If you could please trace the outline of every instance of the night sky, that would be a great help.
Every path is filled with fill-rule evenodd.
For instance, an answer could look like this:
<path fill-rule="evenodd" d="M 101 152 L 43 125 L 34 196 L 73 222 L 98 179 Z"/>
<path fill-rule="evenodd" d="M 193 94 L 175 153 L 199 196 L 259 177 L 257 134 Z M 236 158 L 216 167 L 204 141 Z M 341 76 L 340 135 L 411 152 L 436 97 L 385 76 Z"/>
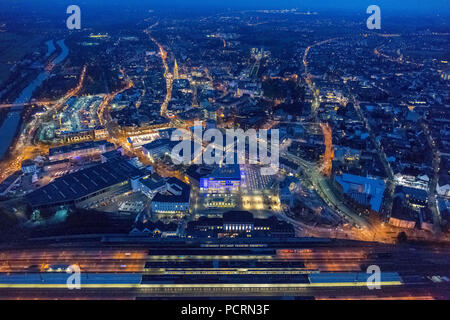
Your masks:
<path fill-rule="evenodd" d="M 149 0 L 41 0 L 9 0 L 4 3 L 10 7 L 15 5 L 36 6 L 66 6 L 72 4 L 83 6 L 103 7 L 108 6 L 122 6 L 151 7 L 156 8 L 160 7 L 189 8 L 219 8 L 254 9 L 267 9 L 298 8 L 304 10 L 323 10 L 364 12 L 368 6 L 374 4 L 379 5 L 382 10 L 394 13 L 419 13 L 449 15 L 450 11 L 450 0 L 223 0 L 165 0 L 161 1 Z"/>

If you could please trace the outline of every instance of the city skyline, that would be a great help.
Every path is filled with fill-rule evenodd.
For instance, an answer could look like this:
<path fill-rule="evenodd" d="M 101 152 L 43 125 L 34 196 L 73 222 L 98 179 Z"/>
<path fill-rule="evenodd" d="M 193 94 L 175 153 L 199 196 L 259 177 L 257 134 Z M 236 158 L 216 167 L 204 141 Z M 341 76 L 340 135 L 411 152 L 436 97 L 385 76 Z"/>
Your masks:
<path fill-rule="evenodd" d="M 448 1 L 339 1 L 234 1 L 223 3 L 172 0 L 161 4 L 150 1 L 40 1 L 18 0 L 0 10 L 0 299 L 98 299 L 233 298 L 254 299 L 450 299 L 450 26 Z M 193 314 L 199 310 L 218 316 L 218 309 L 191 309 L 191 305 L 182 312 Z M 246 307 L 238 312 L 257 312 Z"/>

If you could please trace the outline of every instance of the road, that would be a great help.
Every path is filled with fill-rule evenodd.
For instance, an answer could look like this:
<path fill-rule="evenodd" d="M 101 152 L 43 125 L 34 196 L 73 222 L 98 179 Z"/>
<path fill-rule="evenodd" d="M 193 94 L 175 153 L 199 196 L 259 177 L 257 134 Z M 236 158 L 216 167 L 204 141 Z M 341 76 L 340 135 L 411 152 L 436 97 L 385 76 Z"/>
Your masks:
<path fill-rule="evenodd" d="M 435 142 L 432 137 L 427 123 L 422 122 L 422 127 L 426 136 L 429 147 L 432 151 L 432 155 L 433 175 L 429 183 L 429 191 L 428 189 L 429 197 L 429 207 L 433 215 L 433 225 L 435 233 L 439 233 L 441 229 L 441 221 L 439 212 L 438 207 L 436 193 L 437 193 L 436 189 L 439 177 L 439 171 L 441 158 L 440 153 L 437 147 Z"/>
<path fill-rule="evenodd" d="M 320 172 L 313 163 L 308 162 L 301 158 L 290 153 L 285 151 L 286 152 L 281 152 L 281 155 L 301 166 L 303 170 L 312 183 L 315 189 L 325 202 L 331 207 L 337 210 L 338 213 L 344 218 L 351 223 L 364 228 L 370 228 L 370 223 L 365 219 L 357 214 L 338 198 L 335 194 L 330 188 L 325 177 L 322 176 Z"/>
<path fill-rule="evenodd" d="M 161 110 L 160 113 L 162 116 L 166 116 L 167 110 L 167 108 L 171 100 L 172 95 L 173 81 L 173 76 L 170 72 L 167 62 L 167 53 L 164 49 L 162 45 L 154 38 L 150 35 L 150 31 L 152 27 L 156 26 L 158 24 L 155 24 L 148 29 L 144 31 L 157 46 L 158 46 L 159 50 L 159 54 L 161 58 L 163 67 L 165 71 L 164 73 L 164 77 L 166 80 L 166 95 L 164 100 L 161 106 Z"/>
<path fill-rule="evenodd" d="M 371 140 L 377 151 L 380 161 L 383 166 L 386 176 L 387 174 L 386 187 L 387 191 L 384 198 L 383 205 L 385 217 L 387 221 L 392 211 L 393 197 L 395 189 L 394 178 L 394 174 L 392 169 L 388 161 L 385 153 L 380 143 L 376 138 L 376 136 L 371 127 L 367 118 L 364 114 L 360 107 L 359 103 L 353 95 L 352 100 L 354 104 L 354 107 L 361 121 L 363 122 L 366 129 L 369 134 Z"/>

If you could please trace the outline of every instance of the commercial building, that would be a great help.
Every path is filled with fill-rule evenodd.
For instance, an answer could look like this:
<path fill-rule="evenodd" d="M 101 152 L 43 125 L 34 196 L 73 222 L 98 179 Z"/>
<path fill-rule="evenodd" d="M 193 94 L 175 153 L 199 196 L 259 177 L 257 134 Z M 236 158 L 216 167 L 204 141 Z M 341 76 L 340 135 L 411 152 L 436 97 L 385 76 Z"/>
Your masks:
<path fill-rule="evenodd" d="M 240 190 L 241 183 L 241 179 L 240 166 L 237 164 L 233 165 L 226 165 L 217 168 L 209 175 L 200 179 L 200 190 L 203 192 L 213 193 L 236 192 Z"/>
<path fill-rule="evenodd" d="M 35 173 L 37 169 L 36 166 L 35 162 L 29 159 L 27 159 L 21 163 L 21 169 L 24 174 L 30 174 Z"/>
<path fill-rule="evenodd" d="M 407 205 L 408 205 L 416 209 L 418 209 L 426 207 L 428 203 L 428 194 L 426 190 L 402 186 L 397 186 L 394 193 L 394 197 L 401 197 L 406 201 Z"/>
<path fill-rule="evenodd" d="M 114 144 L 111 143 L 105 140 L 99 141 L 78 143 L 59 147 L 54 148 L 50 148 L 49 153 L 49 160 L 54 161 L 73 158 L 84 157 L 99 156 L 103 153 L 114 150 Z"/>
<path fill-rule="evenodd" d="M 385 182 L 382 180 L 371 178 L 363 177 L 355 175 L 345 173 L 336 177 L 336 182 L 341 186 L 344 193 L 346 195 L 354 201 L 361 205 L 369 207 L 374 211 L 379 212 L 381 208 L 385 186 Z"/>
<path fill-rule="evenodd" d="M 246 238 L 257 237 L 275 237 L 279 238 L 290 237 L 295 237 L 295 231 L 292 225 L 286 222 L 278 220 L 276 217 L 272 217 L 263 219 L 254 218 L 253 214 L 247 211 L 230 211 L 223 213 L 222 218 L 214 218 L 202 217 L 195 221 L 191 221 L 188 223 L 186 233 L 189 238 L 200 238 L 204 237 L 209 238 L 229 238 L 242 237 Z"/>
<path fill-rule="evenodd" d="M 180 218 L 189 213 L 190 203 L 190 186 L 175 178 L 169 178 L 166 183 L 166 192 L 159 192 L 153 197 L 152 204 L 152 212 L 169 218 Z"/>
<path fill-rule="evenodd" d="M 49 184 L 27 195 L 26 198 L 33 208 L 50 208 L 60 206 L 74 206 L 84 208 L 90 207 L 96 204 L 131 190 L 131 179 L 137 179 L 143 175 L 142 171 L 138 169 L 123 159 L 122 161 L 108 162 L 101 164 L 76 172 L 72 173 L 56 179 Z"/>
<path fill-rule="evenodd" d="M 193 164 L 195 165 L 192 165 L 186 170 L 185 179 L 189 184 L 194 186 L 199 187 L 201 178 L 205 178 L 206 177 L 210 174 L 212 173 L 212 168 L 204 166 L 197 165 Z"/>
<path fill-rule="evenodd" d="M 45 172 L 50 172 L 58 170 L 66 170 L 71 166 L 71 162 L 70 159 L 64 159 L 62 160 L 58 160 L 50 162 L 46 162 L 43 164 L 43 168 Z"/>
<path fill-rule="evenodd" d="M 142 146 L 142 150 L 145 155 L 150 158 L 155 158 L 163 156 L 167 153 L 170 153 L 171 149 L 171 143 L 170 139 L 158 139 Z"/>
<path fill-rule="evenodd" d="M 151 199 L 159 192 L 167 191 L 167 187 L 166 180 L 156 174 L 152 174 L 132 181 L 132 187 L 134 192 L 141 192 Z"/>

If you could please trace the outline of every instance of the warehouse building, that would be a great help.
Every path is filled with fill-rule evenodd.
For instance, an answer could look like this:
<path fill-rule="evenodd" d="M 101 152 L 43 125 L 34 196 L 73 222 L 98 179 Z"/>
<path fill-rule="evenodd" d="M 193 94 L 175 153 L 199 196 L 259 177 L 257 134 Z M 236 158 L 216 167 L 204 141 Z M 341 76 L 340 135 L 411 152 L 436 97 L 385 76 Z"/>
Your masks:
<path fill-rule="evenodd" d="M 56 179 L 49 184 L 27 195 L 27 200 L 33 208 L 51 208 L 59 206 L 73 206 L 83 208 L 87 208 L 118 195 L 122 194 L 131 190 L 131 179 L 136 179 L 140 176 L 144 175 L 141 171 L 123 159 L 122 161 L 108 162 L 101 164 L 76 172 L 72 173 Z"/>

